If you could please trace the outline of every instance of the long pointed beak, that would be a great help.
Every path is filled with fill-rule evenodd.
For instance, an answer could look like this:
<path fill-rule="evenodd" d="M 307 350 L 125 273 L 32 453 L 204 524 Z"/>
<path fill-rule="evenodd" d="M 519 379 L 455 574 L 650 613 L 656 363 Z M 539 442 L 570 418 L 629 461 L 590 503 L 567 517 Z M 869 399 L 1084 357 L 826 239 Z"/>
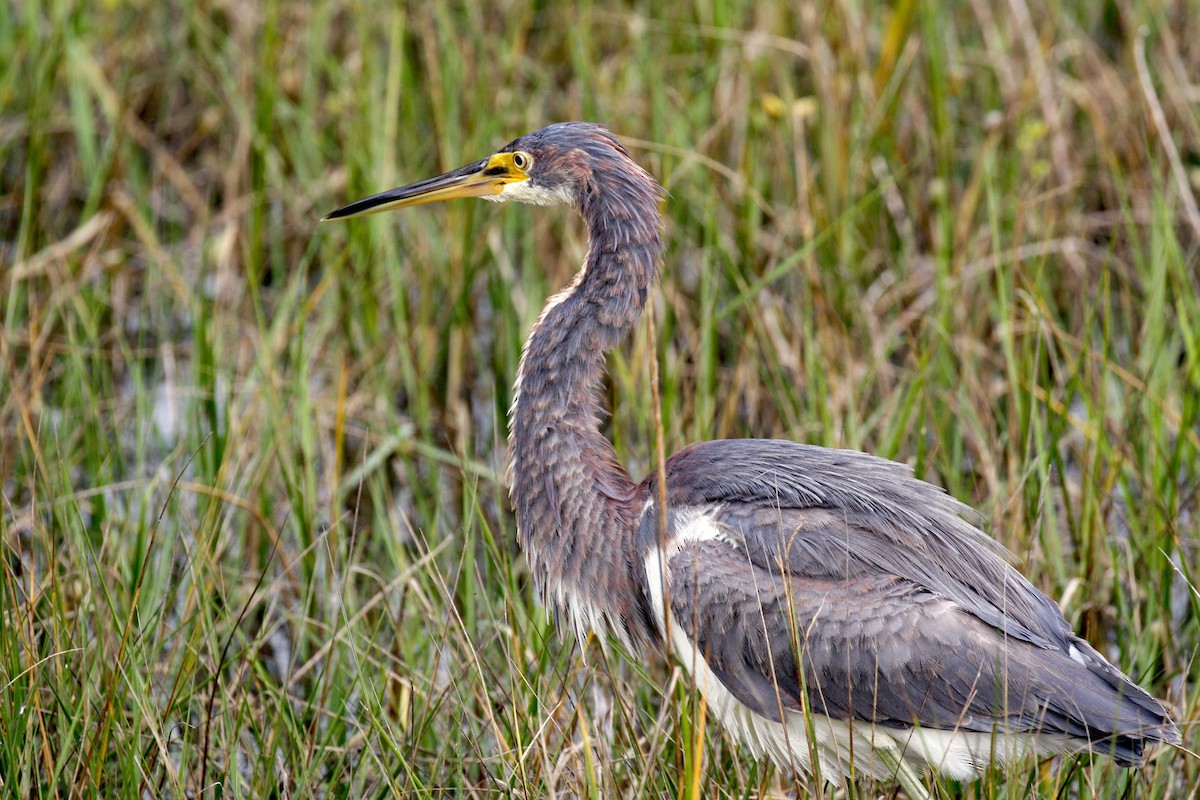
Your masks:
<path fill-rule="evenodd" d="M 489 169 L 489 159 L 484 159 L 439 176 L 377 194 L 346 205 L 325 216 L 323 220 L 345 219 L 430 203 L 461 198 L 492 196 L 502 192 L 504 184 L 512 180 L 507 170 L 494 165 Z"/>

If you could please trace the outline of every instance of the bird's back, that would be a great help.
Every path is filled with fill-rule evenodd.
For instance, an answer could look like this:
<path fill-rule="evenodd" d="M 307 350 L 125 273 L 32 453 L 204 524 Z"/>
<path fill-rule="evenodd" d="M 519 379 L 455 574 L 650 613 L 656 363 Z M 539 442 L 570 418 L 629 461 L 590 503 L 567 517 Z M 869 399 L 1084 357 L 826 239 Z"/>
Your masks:
<path fill-rule="evenodd" d="M 764 440 L 726 440 L 691 446 L 667 462 L 668 537 L 662 542 L 653 476 L 643 485 L 651 501 L 643 515 L 639 547 L 645 559 L 647 591 L 655 618 L 727 727 L 751 748 L 806 769 L 815 751 L 828 778 L 848 773 L 851 750 L 859 773 L 890 774 L 874 748 L 894 749 L 919 768 L 932 767 L 962 779 L 974 777 L 992 760 L 1006 761 L 1029 753 L 1090 749 L 1111 754 L 1123 765 L 1141 764 L 1145 743 L 1180 739 L 1162 706 L 1073 633 L 1056 606 L 1007 563 L 999 546 L 963 518 L 967 509 L 934 487 L 913 478 L 904 466 L 861 453 Z M 817 747 L 810 751 L 805 711 L 810 713 Z"/>

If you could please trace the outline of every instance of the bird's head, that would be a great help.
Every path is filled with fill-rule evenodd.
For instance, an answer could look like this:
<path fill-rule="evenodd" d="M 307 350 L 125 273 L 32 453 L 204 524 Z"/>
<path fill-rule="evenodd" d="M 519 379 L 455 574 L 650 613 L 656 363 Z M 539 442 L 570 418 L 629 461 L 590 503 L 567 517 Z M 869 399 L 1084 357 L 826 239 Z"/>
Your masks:
<path fill-rule="evenodd" d="M 350 218 L 450 199 L 477 197 L 493 201 L 513 200 L 539 205 L 566 205 L 581 209 L 588 195 L 601 181 L 625 179 L 633 183 L 646 182 L 657 195 L 657 184 L 631 158 L 613 134 L 599 124 L 570 122 L 551 125 L 516 139 L 488 157 L 439 176 L 377 194 L 342 207 L 326 216 L 326 220 Z"/>

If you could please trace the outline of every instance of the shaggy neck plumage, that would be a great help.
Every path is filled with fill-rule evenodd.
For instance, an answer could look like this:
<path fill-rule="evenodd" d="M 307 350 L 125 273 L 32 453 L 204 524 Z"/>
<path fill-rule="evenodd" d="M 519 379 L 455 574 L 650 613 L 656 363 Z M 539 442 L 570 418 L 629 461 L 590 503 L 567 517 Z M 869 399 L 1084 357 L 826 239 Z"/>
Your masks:
<path fill-rule="evenodd" d="M 510 489 L 517 518 L 519 539 L 545 603 L 560 617 L 566 615 L 581 640 L 590 629 L 601 638 L 610 633 L 634 649 L 650 639 L 652 629 L 647 618 L 640 577 L 631 572 L 641 562 L 634 551 L 639 503 L 636 484 L 617 462 L 611 443 L 599 432 L 603 410 L 599 400 L 608 352 L 617 345 L 635 324 L 645 304 L 662 251 L 658 184 L 622 153 L 603 153 L 609 164 L 593 164 L 590 177 L 576 197 L 576 209 L 587 222 L 590 240 L 586 263 L 569 286 L 549 300 L 524 346 L 511 418 Z"/>

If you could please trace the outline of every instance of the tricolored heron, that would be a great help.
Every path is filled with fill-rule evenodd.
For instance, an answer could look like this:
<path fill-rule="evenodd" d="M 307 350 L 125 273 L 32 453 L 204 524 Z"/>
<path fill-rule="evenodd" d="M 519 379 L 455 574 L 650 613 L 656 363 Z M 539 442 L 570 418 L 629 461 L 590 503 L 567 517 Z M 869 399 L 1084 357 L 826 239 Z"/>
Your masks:
<path fill-rule="evenodd" d="M 744 745 L 786 767 L 811 772 L 814 755 L 824 776 L 838 781 L 854 772 L 882 779 L 931 768 L 958 779 L 974 779 L 992 762 L 999 766 L 1028 754 L 1090 750 L 1109 754 L 1122 766 L 1141 766 L 1147 743 L 1182 741 L 1163 706 L 1073 632 L 1056 605 L 1009 565 L 1000 546 L 968 521 L 970 509 L 893 462 L 859 452 L 771 440 L 720 440 L 688 446 L 665 462 L 666 508 L 660 503 L 658 473 L 634 483 L 601 431 L 599 394 L 608 352 L 628 334 L 642 311 L 664 249 L 659 205 L 664 191 L 608 130 L 596 124 L 562 122 L 516 139 L 491 156 L 446 174 L 360 200 L 330 213 L 330 220 L 464 197 L 572 207 L 586 220 L 590 241 L 585 263 L 569 286 L 549 299 L 524 345 L 511 410 L 509 483 L 520 543 L 544 602 L 580 636 L 614 637 L 633 653 L 663 645 L 689 670 L 717 719 Z"/>

